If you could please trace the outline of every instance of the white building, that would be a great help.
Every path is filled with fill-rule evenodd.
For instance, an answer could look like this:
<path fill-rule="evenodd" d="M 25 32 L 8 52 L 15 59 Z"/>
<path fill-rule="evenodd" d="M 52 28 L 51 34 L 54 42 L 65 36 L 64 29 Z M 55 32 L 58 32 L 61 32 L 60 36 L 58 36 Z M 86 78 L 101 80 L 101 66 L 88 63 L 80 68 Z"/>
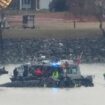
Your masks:
<path fill-rule="evenodd" d="M 20 10 L 25 9 L 33 9 L 37 10 L 44 9 L 49 9 L 49 3 L 53 0 L 18 0 L 19 2 L 19 8 Z"/>
<path fill-rule="evenodd" d="M 40 9 L 49 9 L 49 3 L 53 0 L 40 0 Z"/>

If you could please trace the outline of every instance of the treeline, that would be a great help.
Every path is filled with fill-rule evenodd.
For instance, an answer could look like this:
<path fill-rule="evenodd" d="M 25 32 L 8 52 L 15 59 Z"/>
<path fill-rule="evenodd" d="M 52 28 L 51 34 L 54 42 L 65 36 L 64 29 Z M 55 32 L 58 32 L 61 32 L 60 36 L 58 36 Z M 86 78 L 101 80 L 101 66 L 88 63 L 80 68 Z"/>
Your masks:
<path fill-rule="evenodd" d="M 52 1 L 49 6 L 51 12 L 52 11 L 56 12 L 63 11 L 67 11 L 71 12 L 76 15 L 80 14 L 81 15 L 92 14 L 99 13 L 102 6 L 105 10 L 105 0 L 52 0 Z"/>
<path fill-rule="evenodd" d="M 49 6 L 51 12 L 52 11 L 56 12 L 63 11 L 67 11 L 71 13 L 76 17 L 82 18 L 80 17 L 90 15 L 92 16 L 95 16 L 99 22 L 100 24 L 99 23 L 99 28 L 100 28 L 104 36 L 105 36 L 105 30 L 103 26 L 103 20 L 105 20 L 105 0 L 52 0 L 52 1 Z"/>

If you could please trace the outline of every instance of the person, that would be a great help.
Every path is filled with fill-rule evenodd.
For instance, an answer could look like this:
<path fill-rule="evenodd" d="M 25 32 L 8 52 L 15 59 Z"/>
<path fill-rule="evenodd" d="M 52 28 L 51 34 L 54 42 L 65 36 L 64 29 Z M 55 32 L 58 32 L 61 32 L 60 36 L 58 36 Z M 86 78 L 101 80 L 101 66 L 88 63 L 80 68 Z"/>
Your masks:
<path fill-rule="evenodd" d="M 27 77 L 28 75 L 28 70 L 26 68 L 23 73 L 23 77 Z"/>
<path fill-rule="evenodd" d="M 56 71 L 53 71 L 52 76 L 53 79 L 55 80 L 59 79 L 59 74 L 58 70 L 54 70 Z"/>
<path fill-rule="evenodd" d="M 43 73 L 40 67 L 38 67 L 34 72 L 36 76 L 42 76 L 43 74 Z"/>
<path fill-rule="evenodd" d="M 67 75 L 67 71 L 69 67 L 69 63 L 67 62 L 66 62 L 62 65 L 63 71 L 63 76 L 66 77 Z"/>
<path fill-rule="evenodd" d="M 63 77 L 67 77 L 67 69 L 65 68 L 63 68 Z"/>
<path fill-rule="evenodd" d="M 16 68 L 15 68 L 13 72 L 14 77 L 17 78 L 18 74 L 18 72 Z"/>

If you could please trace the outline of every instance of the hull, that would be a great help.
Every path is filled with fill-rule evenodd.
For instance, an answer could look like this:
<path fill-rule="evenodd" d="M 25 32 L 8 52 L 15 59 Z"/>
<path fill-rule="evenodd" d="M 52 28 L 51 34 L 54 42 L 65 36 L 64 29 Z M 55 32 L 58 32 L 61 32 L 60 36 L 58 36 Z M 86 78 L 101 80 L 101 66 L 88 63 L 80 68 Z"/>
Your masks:
<path fill-rule="evenodd" d="M 8 87 L 47 87 L 54 88 L 52 87 L 63 88 L 71 88 L 84 86 L 87 87 L 93 87 L 94 85 L 91 79 L 85 78 L 76 79 L 64 78 L 56 80 L 55 80 L 51 78 L 42 78 L 44 77 L 40 78 L 35 78 L 37 79 L 33 78 L 19 78 L 17 79 L 13 77 L 11 79 L 12 82 L 4 84 L 1 86 Z"/>

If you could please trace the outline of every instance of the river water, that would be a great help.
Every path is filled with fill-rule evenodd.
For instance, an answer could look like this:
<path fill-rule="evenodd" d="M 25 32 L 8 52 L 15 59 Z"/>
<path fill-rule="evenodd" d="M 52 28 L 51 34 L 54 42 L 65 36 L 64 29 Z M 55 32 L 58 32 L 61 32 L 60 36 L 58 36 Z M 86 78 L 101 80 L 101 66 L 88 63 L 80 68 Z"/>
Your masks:
<path fill-rule="evenodd" d="M 72 88 L 68 89 L 62 88 L 64 89 L 54 88 L 9 88 L 1 87 L 0 90 L 0 105 L 105 105 L 105 81 L 103 77 L 103 73 L 105 73 L 105 64 L 81 64 L 80 66 L 82 74 L 85 75 L 93 75 L 94 79 L 94 82 L 95 86 L 93 87 L 88 87 Z M 18 65 L 7 65 L 6 68 L 9 72 L 9 74 L 8 75 L 4 75 L 0 77 L 0 84 L 5 83 L 10 81 L 9 78 L 11 74 L 14 67 Z"/>

